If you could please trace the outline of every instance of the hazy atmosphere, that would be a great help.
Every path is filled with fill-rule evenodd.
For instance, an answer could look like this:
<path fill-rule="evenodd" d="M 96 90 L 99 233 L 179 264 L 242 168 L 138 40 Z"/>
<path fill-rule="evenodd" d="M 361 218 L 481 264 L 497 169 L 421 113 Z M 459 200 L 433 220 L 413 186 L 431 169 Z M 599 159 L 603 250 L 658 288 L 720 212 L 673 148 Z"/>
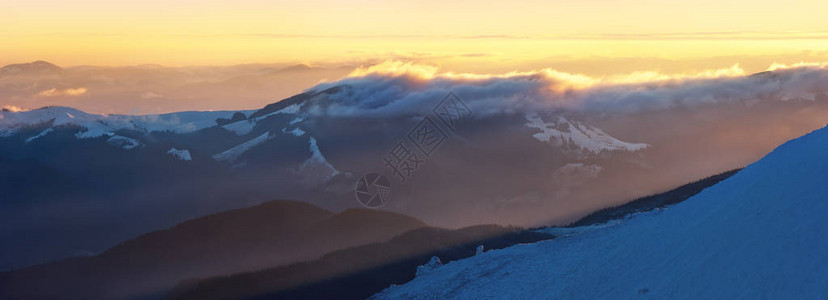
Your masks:
<path fill-rule="evenodd" d="M 825 1 L 571 1 L 330 1 L 106 1 L 0 1 L 0 246 L 0 299 L 621 299 L 646 298 L 753 299 L 824 298 L 828 293 L 825 223 L 828 169 L 828 22 Z"/>
<path fill-rule="evenodd" d="M 185 110 L 254 109 L 294 94 L 323 81 L 337 81 L 355 69 L 391 60 L 433 66 L 441 72 L 501 75 L 516 72 L 533 72 L 546 69 L 593 78 L 624 77 L 685 76 L 725 69 L 737 69 L 746 74 L 764 71 L 776 64 L 828 61 L 823 11 L 828 8 L 822 1 L 806 1 L 785 7 L 773 1 L 746 1 L 677 3 L 673 1 L 630 1 L 621 5 L 612 1 L 521 1 L 513 4 L 499 1 L 350 1 L 344 4 L 336 1 L 180 1 L 173 4 L 163 1 L 32 1 L 0 4 L 0 66 L 43 60 L 60 67 L 63 72 L 21 82 L 2 77 L 0 103 L 30 109 L 50 105 L 65 105 L 100 113 L 161 113 Z"/>

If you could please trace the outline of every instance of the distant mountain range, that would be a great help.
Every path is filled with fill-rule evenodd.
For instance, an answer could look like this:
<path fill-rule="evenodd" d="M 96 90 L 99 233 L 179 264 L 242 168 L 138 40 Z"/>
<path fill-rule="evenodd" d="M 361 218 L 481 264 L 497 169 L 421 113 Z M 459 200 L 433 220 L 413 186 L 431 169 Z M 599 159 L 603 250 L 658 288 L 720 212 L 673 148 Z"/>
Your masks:
<path fill-rule="evenodd" d="M 148 233 L 121 243 L 95 256 L 73 258 L 0 274 L 0 299 L 123 299 L 141 297 L 160 297 L 179 281 L 187 278 L 212 276 L 259 269 L 314 259 L 335 250 L 385 241 L 409 231 L 425 227 L 425 223 L 413 218 L 393 213 L 362 209 L 347 210 L 336 214 L 305 203 L 285 201 L 271 201 L 257 206 L 224 212 L 184 222 L 168 229 Z"/>
<path fill-rule="evenodd" d="M 255 108 L 299 92 L 322 81 L 338 80 L 349 73 L 356 66 L 342 65 L 310 66 L 303 64 L 249 64 L 226 66 L 196 66 L 168 67 L 156 65 L 121 66 L 59 66 L 43 60 L 27 63 L 13 64 L 0 67 L 0 108 L 9 104 L 28 109 L 50 106 L 68 106 L 89 112 L 144 114 L 187 110 L 196 107 L 210 107 L 216 109 L 232 109 Z"/>
<path fill-rule="evenodd" d="M 167 299 L 243 299 L 250 298 L 273 299 L 364 299 L 383 288 L 396 283 L 403 283 L 414 278 L 418 266 L 427 263 L 430 258 L 437 256 L 444 262 L 472 256 L 479 247 L 489 250 L 554 238 L 551 235 L 495 225 L 480 225 L 454 230 L 429 227 L 410 231 L 386 242 L 371 244 L 332 252 L 317 260 L 280 267 L 226 276 L 219 276 L 196 281 L 192 280 L 183 281 L 178 287 L 167 295 Z"/>
<path fill-rule="evenodd" d="M 219 213 L 187 221 L 168 229 L 148 233 L 126 241 L 95 256 L 74 258 L 0 274 L 0 298 L 51 299 L 106 299 L 147 298 L 196 299 L 233 299 L 255 297 L 274 299 L 318 298 L 363 299 L 393 284 L 402 284 L 415 278 L 419 266 L 437 257 L 444 263 L 470 257 L 480 252 L 565 236 L 631 217 L 638 214 L 681 202 L 735 173 L 728 172 L 685 185 L 667 192 L 638 199 L 622 206 L 597 212 L 577 222 L 582 228 L 550 228 L 528 230 L 490 225 L 476 226 L 455 230 L 430 227 L 416 219 L 393 213 L 362 209 L 352 209 L 336 214 L 305 203 L 288 201 L 273 201 L 252 207 Z"/>
<path fill-rule="evenodd" d="M 95 255 L 128 238 L 168 227 L 185 220 L 227 210 L 248 207 L 272 199 L 302 199 L 333 212 L 362 206 L 354 194 L 357 180 L 364 174 L 381 173 L 391 181 L 390 202 L 379 209 L 410 215 L 436 227 L 457 228 L 481 224 L 532 226 L 569 223 L 592 212 L 753 162 L 781 142 L 823 125 L 828 116 L 828 102 L 823 85 L 802 83 L 803 78 L 822 78 L 820 69 L 806 74 L 783 70 L 727 81 L 723 87 L 710 82 L 668 83 L 644 87 L 611 102 L 587 99 L 582 106 L 551 106 L 527 96 L 492 94 L 505 84 L 496 80 L 425 82 L 407 77 L 371 76 L 324 83 L 306 91 L 255 110 L 208 112 L 185 112 L 157 115 L 119 115 L 91 114 L 65 107 L 0 112 L 0 244 L 6 245 L 0 253 L 0 269 L 9 270 L 78 255 Z M 436 110 L 452 90 L 470 114 L 451 123 L 443 121 Z M 385 161 L 395 155 L 393 149 L 416 153 L 417 166 L 403 179 Z M 427 154 L 413 142 L 420 132 L 414 130 L 427 119 L 443 133 Z M 671 102 L 634 109 L 653 96 L 640 94 L 654 90 L 672 95 Z M 695 101 L 686 95 L 706 84 L 717 91 Z"/>
<path fill-rule="evenodd" d="M 390 286 L 403 284 L 415 278 L 423 266 L 438 257 L 439 265 L 477 255 L 481 252 L 504 248 L 523 243 L 531 243 L 593 230 L 634 217 L 639 214 L 661 209 L 680 203 L 736 173 L 736 171 L 730 171 L 687 184 L 666 192 L 637 199 L 623 205 L 595 212 L 565 227 L 557 227 L 529 230 L 491 226 L 476 226 L 453 231 L 429 227 L 412 230 L 386 242 L 372 244 L 336 251 L 312 261 L 256 271 L 203 279 L 191 279 L 183 281 L 164 298 L 171 299 L 238 299 L 245 298 L 278 299 L 323 299 L 327 298 L 348 299 L 364 299 Z"/>
<path fill-rule="evenodd" d="M 13 64 L 0 67 L 0 76 L 22 76 L 45 75 L 59 75 L 63 70 L 61 67 L 45 61 L 34 61 L 36 62 L 17 64 Z"/>

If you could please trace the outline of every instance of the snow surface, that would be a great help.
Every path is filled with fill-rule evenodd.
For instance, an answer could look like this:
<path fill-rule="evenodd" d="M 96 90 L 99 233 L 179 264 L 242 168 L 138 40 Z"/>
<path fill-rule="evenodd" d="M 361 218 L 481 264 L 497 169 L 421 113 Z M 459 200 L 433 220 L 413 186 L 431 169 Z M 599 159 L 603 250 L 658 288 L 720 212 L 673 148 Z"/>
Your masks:
<path fill-rule="evenodd" d="M 301 122 L 305 120 L 306 116 L 302 115 L 300 115 L 300 116 L 290 121 L 289 125 L 293 125 L 297 123 Z"/>
<path fill-rule="evenodd" d="M 477 247 L 476 246 L 475 255 L 479 255 L 484 253 L 485 251 L 484 252 L 484 247 L 483 245 L 479 245 Z"/>
<path fill-rule="evenodd" d="M 119 129 L 128 129 L 147 133 L 157 131 L 168 131 L 178 133 L 187 133 L 214 126 L 217 118 L 230 118 L 235 111 L 199 112 L 179 112 L 166 114 L 144 115 L 113 115 L 90 114 L 72 108 L 54 106 L 34 110 L 17 112 L 11 111 L 0 111 L 0 136 L 8 136 L 13 134 L 23 127 L 44 124 L 52 122 L 52 127 L 58 126 L 73 125 L 83 127 L 83 131 L 76 134 L 76 138 L 93 138 L 106 135 L 111 136 Z"/>
<path fill-rule="evenodd" d="M 581 234 L 608 227 L 613 226 L 620 224 L 624 220 L 611 220 L 611 221 L 604 223 L 585 226 L 573 227 L 548 227 L 536 230 L 536 232 L 544 233 L 552 235 L 556 237 L 572 236 Z"/>
<path fill-rule="evenodd" d="M 496 298 L 519 299 L 612 299 L 620 298 L 685 299 L 817 299 L 828 295 L 828 203 L 828 129 L 822 129 L 782 145 L 764 158 L 716 185 L 681 203 L 655 213 L 641 214 L 620 224 L 557 239 L 496 250 L 447 264 L 406 284 L 388 288 L 373 297 L 377 299 L 479 299 Z"/>
<path fill-rule="evenodd" d="M 535 134 L 532 136 L 540 141 L 549 143 L 557 147 L 564 147 L 565 149 L 583 151 L 593 154 L 599 154 L 605 151 L 639 151 L 650 146 L 642 143 L 630 143 L 619 140 L 607 134 L 600 129 L 578 122 L 569 120 L 558 115 L 555 122 L 544 122 L 542 118 L 536 114 L 531 113 L 525 115 L 527 127 L 539 129 L 541 132 Z"/>
<path fill-rule="evenodd" d="M 128 150 L 132 149 L 141 145 L 141 143 L 134 139 L 116 135 L 108 139 L 107 143 L 111 145 L 120 147 L 124 149 Z"/>
<path fill-rule="evenodd" d="M 53 129 L 51 128 L 47 128 L 40 133 L 32 137 L 28 138 L 27 138 L 25 142 L 28 143 L 33 141 L 39 138 L 44 136 L 53 131 Z"/>
<path fill-rule="evenodd" d="M 438 256 L 433 256 L 430 260 L 430 261 L 423 265 L 418 266 L 416 271 L 415 276 L 421 276 L 425 274 L 429 273 L 437 269 L 443 265 L 441 261 Z"/>
<path fill-rule="evenodd" d="M 244 143 L 235 146 L 221 153 L 212 156 L 212 158 L 218 161 L 234 162 L 239 157 L 244 153 L 249 150 L 258 145 L 270 139 L 269 132 L 265 132 L 265 133 Z"/>
<path fill-rule="evenodd" d="M 300 106 L 297 104 L 293 104 L 271 113 L 256 118 L 256 121 L 265 119 L 271 116 L 281 114 L 296 114 L 300 112 Z"/>
<path fill-rule="evenodd" d="M 321 174 L 321 178 L 323 182 L 328 180 L 341 173 L 331 165 L 325 158 L 318 147 L 317 141 L 314 137 L 309 137 L 309 149 L 312 155 L 301 165 L 299 171 L 311 174 Z"/>
<path fill-rule="evenodd" d="M 184 149 L 180 150 L 173 147 L 167 153 L 181 160 L 186 161 L 191 161 L 192 157 L 189 151 L 189 150 Z"/>
<path fill-rule="evenodd" d="M 298 137 L 299 136 L 301 136 L 305 134 L 305 131 L 297 127 L 290 131 L 287 131 L 286 128 L 283 128 L 282 131 L 284 133 L 291 134 Z"/>
<path fill-rule="evenodd" d="M 240 136 L 250 133 L 257 123 L 252 120 L 242 120 L 233 123 L 222 126 L 222 128 L 235 133 L 235 134 Z"/>
<path fill-rule="evenodd" d="M 258 118 L 239 121 L 229 124 L 222 126 L 222 128 L 235 133 L 235 134 L 240 136 L 250 133 L 258 122 L 258 121 L 263 120 L 271 116 L 281 114 L 297 114 L 300 110 L 300 106 L 297 104 L 293 104 L 282 109 L 259 117 Z M 297 116 L 297 119 L 292 120 L 290 124 L 292 125 L 296 122 L 302 118 Z"/>

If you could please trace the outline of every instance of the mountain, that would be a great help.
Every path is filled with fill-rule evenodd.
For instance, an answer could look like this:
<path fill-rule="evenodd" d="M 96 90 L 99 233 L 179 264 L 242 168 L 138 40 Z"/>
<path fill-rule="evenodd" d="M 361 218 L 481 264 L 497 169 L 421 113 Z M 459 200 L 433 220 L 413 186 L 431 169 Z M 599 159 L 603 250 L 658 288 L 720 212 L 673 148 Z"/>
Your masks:
<path fill-rule="evenodd" d="M 0 77 L 10 75 L 20 76 L 45 75 L 58 75 L 64 70 L 57 65 L 44 61 L 35 61 L 35 62 L 16 64 L 12 64 L 0 67 Z"/>
<path fill-rule="evenodd" d="M 166 296 L 170 299 L 250 298 L 285 299 L 335 298 L 340 299 L 364 299 L 392 285 L 403 284 L 413 279 L 425 264 L 435 261 L 437 256 L 438 265 L 470 257 L 482 251 L 505 248 L 521 243 L 528 243 L 595 230 L 643 212 L 659 209 L 678 203 L 735 174 L 736 170 L 708 177 L 676 188 L 669 191 L 637 199 L 620 206 L 597 211 L 566 227 L 529 230 L 513 229 L 496 226 L 476 226 L 453 231 L 431 227 L 413 230 L 386 242 L 345 249 L 328 254 L 316 260 L 264 270 L 203 279 L 191 279 L 183 281 Z"/>
<path fill-rule="evenodd" d="M 452 230 L 430 227 L 413 230 L 385 242 L 366 245 L 333 252 L 317 260 L 257 271 L 197 280 L 185 280 L 166 297 L 170 299 L 243 299 L 250 298 L 273 299 L 363 299 L 382 288 L 392 284 L 402 283 L 413 279 L 418 266 L 427 263 L 433 256 L 439 256 L 442 261 L 449 261 L 472 256 L 477 248 L 497 249 L 521 243 L 533 242 L 553 237 L 543 233 L 524 231 L 517 228 L 507 228 L 495 225 L 485 225 Z"/>
<path fill-rule="evenodd" d="M 380 209 L 416 217 L 433 226 L 459 228 L 482 224 L 516 225 L 526 227 L 567 224 L 597 210 L 622 204 L 627 200 L 657 193 L 701 177 L 745 166 L 786 140 L 819 127 L 828 116 L 824 69 L 810 70 L 778 70 L 766 75 L 740 78 L 614 86 L 560 93 L 561 99 L 548 99 L 524 89 L 553 83 L 542 77 L 465 79 L 451 77 L 426 80 L 403 75 L 352 77 L 320 85 L 255 110 L 174 113 L 157 115 L 115 115 L 93 114 L 66 107 L 0 112 L 0 189 L 0 244 L 7 245 L 0 253 L 0 270 L 10 270 L 79 255 L 96 255 L 125 239 L 213 213 L 255 205 L 271 199 L 308 199 L 309 203 L 336 212 L 363 206 L 355 196 L 356 184 L 363 174 L 379 173 L 391 183 L 389 200 Z M 118 83 L 146 80 L 143 72 L 163 71 L 179 77 L 178 72 L 153 65 L 129 69 L 142 75 L 123 75 Z M 258 74 L 263 67 L 238 67 Z"/>
<path fill-rule="evenodd" d="M 254 112 L 186 112 L 157 115 L 106 115 L 90 114 L 66 107 L 48 107 L 30 111 L 0 113 L 0 183 L 5 195 L 0 201 L 3 228 L 0 232 L 0 242 L 9 246 L 0 252 L 0 271 L 17 268 L 84 253 L 97 253 L 131 236 L 167 227 L 183 220 L 221 211 L 258 204 L 276 194 L 295 199 L 309 196 L 306 192 L 322 185 L 337 183 L 351 175 L 337 171 L 327 160 L 315 138 L 296 130 L 282 131 L 290 120 L 279 114 L 264 118 L 272 128 L 257 128 L 248 135 L 239 135 L 217 125 L 220 119 L 234 119 Z M 246 144 L 255 137 L 271 141 L 251 150 Z M 325 193 L 317 193 L 320 202 L 326 202 Z M 233 158 L 228 160 L 214 159 L 223 155 Z M 252 165 L 243 167 L 249 161 Z"/>
<path fill-rule="evenodd" d="M 67 107 L 46 107 L 34 110 L 15 112 L 8 111 L 0 112 L 0 136 L 9 136 L 17 134 L 20 130 L 37 127 L 46 128 L 36 135 L 26 139 L 27 143 L 44 136 L 61 127 L 68 127 L 75 126 L 83 129 L 76 134 L 76 138 L 94 138 L 106 135 L 112 137 L 119 131 L 134 131 L 146 134 L 154 132 L 188 133 L 215 126 L 218 119 L 245 112 L 183 112 L 155 115 L 111 115 L 91 114 Z"/>
<path fill-rule="evenodd" d="M 361 209 L 348 210 L 336 214 L 305 203 L 286 201 L 272 201 L 257 206 L 224 212 L 187 221 L 168 229 L 148 233 L 121 243 L 95 256 L 73 258 L 0 274 L 0 298 L 9 299 L 124 299 L 140 297 L 158 297 L 180 280 L 192 277 L 204 277 L 259 269 L 314 259 L 335 250 L 385 241 L 409 231 L 425 227 L 424 223 L 413 218 L 393 213 Z"/>
<path fill-rule="evenodd" d="M 822 266 L 827 263 L 824 218 L 828 205 L 824 200 L 828 195 L 824 180 L 828 167 L 828 155 L 824 150 L 828 143 L 828 128 L 823 128 L 784 144 L 757 162 L 691 198 L 666 210 L 643 214 L 616 225 L 574 236 L 494 251 L 445 265 L 402 286 L 391 287 L 372 298 L 379 299 L 485 298 L 495 295 L 501 298 L 572 298 L 583 299 L 606 298 L 818 298 L 828 293 L 828 275 Z"/>
<path fill-rule="evenodd" d="M 287 64 L 254 64 L 223 66 L 196 66 L 170 67 L 155 65 L 121 66 L 57 66 L 51 63 L 40 61 L 28 63 L 8 65 L 0 68 L 0 107 L 10 104 L 27 109 L 49 106 L 68 106 L 88 112 L 131 114 L 154 114 L 208 107 L 215 110 L 242 110 L 258 108 L 279 99 L 286 98 L 322 81 L 334 81 L 348 74 L 354 67 L 336 65 L 314 66 Z"/>

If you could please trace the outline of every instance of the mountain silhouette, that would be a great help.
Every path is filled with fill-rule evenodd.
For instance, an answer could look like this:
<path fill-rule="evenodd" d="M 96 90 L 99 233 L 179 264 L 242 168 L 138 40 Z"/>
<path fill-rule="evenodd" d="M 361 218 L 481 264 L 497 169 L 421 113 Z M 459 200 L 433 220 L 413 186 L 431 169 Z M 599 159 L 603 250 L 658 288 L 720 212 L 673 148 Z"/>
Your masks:
<path fill-rule="evenodd" d="M 354 209 L 333 213 L 306 203 L 287 201 L 272 201 L 256 206 L 219 213 L 187 221 L 168 229 L 152 232 L 124 242 L 96 256 L 74 258 L 0 274 L 0 298 L 5 299 L 118 299 L 160 295 L 183 278 L 199 277 L 253 270 L 306 260 L 311 260 L 331 251 L 371 243 L 381 242 L 403 233 L 427 225 L 417 219 L 394 213 L 363 209 Z"/>
<path fill-rule="evenodd" d="M 64 70 L 60 67 L 47 61 L 35 61 L 29 63 L 13 64 L 7 65 L 0 68 L 0 76 L 7 75 L 41 75 L 58 74 Z"/>
<path fill-rule="evenodd" d="M 401 284 L 414 278 L 417 267 L 429 261 L 431 257 L 438 256 L 443 262 L 460 259 L 474 255 L 477 248 L 482 245 L 484 249 L 498 249 L 521 243 L 528 243 L 551 238 L 548 234 L 495 225 L 481 225 L 454 230 L 431 227 L 416 229 L 383 243 L 376 243 L 333 252 L 317 260 L 257 271 L 226 276 L 220 276 L 201 280 L 193 279 L 184 281 L 168 295 L 168 299 L 363 299 L 392 284 Z"/>

